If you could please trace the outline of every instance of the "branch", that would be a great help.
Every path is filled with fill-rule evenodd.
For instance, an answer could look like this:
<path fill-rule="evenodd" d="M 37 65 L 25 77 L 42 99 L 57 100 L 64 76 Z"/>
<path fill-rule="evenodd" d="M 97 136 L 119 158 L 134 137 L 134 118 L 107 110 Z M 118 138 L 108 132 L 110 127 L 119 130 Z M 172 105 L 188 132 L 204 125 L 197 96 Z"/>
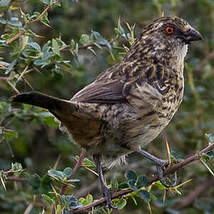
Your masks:
<path fill-rule="evenodd" d="M 6 44 L 9 44 L 21 37 L 24 33 L 24 31 L 21 31 L 18 33 L 13 37 L 7 40 L 6 39 Z"/>
<path fill-rule="evenodd" d="M 179 169 L 182 168 L 187 165 L 192 163 L 197 160 L 201 160 L 199 159 L 206 153 L 212 150 L 214 150 L 214 143 L 209 145 L 208 146 L 197 153 L 194 154 L 184 159 L 180 162 L 176 164 L 170 166 L 165 169 L 164 174 L 164 175 L 168 175 L 173 173 Z M 75 210 L 72 210 L 71 214 L 72 213 L 85 213 L 87 212 L 93 207 L 100 205 L 106 201 L 104 197 L 101 198 L 85 206 Z M 132 190 L 128 188 L 126 188 L 112 194 L 112 199 L 126 195 L 132 192 Z M 158 177 L 158 175 L 155 176 L 149 179 L 148 186 L 152 184 L 154 182 L 159 180 Z"/>
<path fill-rule="evenodd" d="M 6 181 L 10 181 L 19 182 L 28 182 L 28 179 L 24 178 L 20 178 L 15 176 L 8 176 L 6 179 Z"/>
<path fill-rule="evenodd" d="M 40 20 L 45 13 L 52 7 L 52 5 L 48 5 L 41 13 L 37 18 L 30 21 L 30 23 L 32 23 Z"/>
<path fill-rule="evenodd" d="M 73 169 L 72 174 L 70 178 L 74 177 L 77 171 L 81 166 L 84 158 L 86 154 L 86 150 L 84 149 L 82 149 L 81 152 L 79 159 L 75 165 Z M 62 186 L 60 190 L 60 194 L 64 194 L 65 190 L 66 190 L 67 184 L 62 184 Z"/>

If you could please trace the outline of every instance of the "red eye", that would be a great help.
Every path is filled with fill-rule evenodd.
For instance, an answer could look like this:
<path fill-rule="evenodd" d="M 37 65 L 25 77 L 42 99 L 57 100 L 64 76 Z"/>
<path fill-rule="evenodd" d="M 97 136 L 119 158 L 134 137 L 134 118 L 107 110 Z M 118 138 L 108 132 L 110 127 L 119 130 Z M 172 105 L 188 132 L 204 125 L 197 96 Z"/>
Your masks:
<path fill-rule="evenodd" d="M 174 30 L 174 28 L 172 27 L 167 27 L 165 30 L 168 35 L 173 34 Z"/>

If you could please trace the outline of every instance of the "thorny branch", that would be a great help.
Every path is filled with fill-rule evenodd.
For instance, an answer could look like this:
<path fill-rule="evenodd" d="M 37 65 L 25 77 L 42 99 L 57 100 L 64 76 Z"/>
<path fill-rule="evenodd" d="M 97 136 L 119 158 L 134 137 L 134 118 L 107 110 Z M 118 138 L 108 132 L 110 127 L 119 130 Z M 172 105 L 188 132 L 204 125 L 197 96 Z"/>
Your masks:
<path fill-rule="evenodd" d="M 75 165 L 72 172 L 71 178 L 74 177 L 77 171 L 81 166 L 84 158 L 86 154 L 86 150 L 84 149 L 82 149 L 79 159 Z M 60 194 L 64 194 L 65 191 L 67 186 L 66 184 L 63 184 L 60 190 Z"/>
<path fill-rule="evenodd" d="M 214 150 L 214 143 L 207 146 L 207 147 L 196 153 L 184 159 L 180 162 L 176 164 L 174 164 L 166 168 L 164 172 L 164 175 L 168 175 L 173 173 L 179 169 L 183 168 L 184 167 L 189 164 L 193 163 L 193 162 L 201 159 L 202 155 L 210 151 Z M 72 211 L 71 213 L 84 213 L 88 212 L 91 208 L 102 204 L 105 202 L 105 198 L 103 197 L 97 200 L 92 203 L 85 206 Z M 128 188 L 126 188 L 112 194 L 112 198 L 115 198 L 127 195 L 132 192 L 132 190 Z M 149 185 L 158 180 L 158 176 L 157 175 L 149 179 L 148 185 Z"/>
<path fill-rule="evenodd" d="M 164 175 L 169 175 L 173 173 L 179 169 L 184 168 L 185 166 L 190 164 L 198 160 L 200 160 L 203 155 L 208 152 L 214 150 L 214 143 L 212 143 L 200 151 L 184 159 L 178 163 L 172 165 L 166 168 L 164 172 Z M 85 206 L 72 211 L 71 214 L 76 213 L 86 213 L 94 207 L 95 207 L 104 203 L 105 202 L 105 198 L 103 197 Z M 190 203 L 194 200 L 196 194 L 196 197 L 203 192 L 202 190 L 207 187 L 207 184 L 210 184 L 211 181 L 212 185 L 214 181 L 214 177 L 213 176 L 211 180 L 209 178 L 210 182 L 205 182 L 205 185 L 198 189 L 198 188 L 194 191 L 192 193 L 191 201 L 187 202 Z M 119 197 L 126 196 L 132 192 L 132 190 L 128 188 L 126 188 L 112 194 L 112 199 Z M 86 151 L 83 149 L 81 153 L 80 157 L 74 168 L 73 175 L 72 175 L 73 177 L 76 172 L 76 171 L 81 165 L 82 161 L 84 158 Z M 13 176 L 7 178 L 8 181 L 12 181 L 21 182 L 28 181 L 23 179 L 19 179 Z M 151 178 L 149 178 L 148 186 L 152 184 L 154 182 L 158 181 L 158 176 L 156 175 Z M 180 209 L 185 206 L 186 206 L 186 203 L 180 203 L 176 208 Z M 62 189 L 62 193 L 66 190 Z M 182 200 L 183 201 L 186 199 Z M 55 210 L 54 208 L 53 211 Z"/>

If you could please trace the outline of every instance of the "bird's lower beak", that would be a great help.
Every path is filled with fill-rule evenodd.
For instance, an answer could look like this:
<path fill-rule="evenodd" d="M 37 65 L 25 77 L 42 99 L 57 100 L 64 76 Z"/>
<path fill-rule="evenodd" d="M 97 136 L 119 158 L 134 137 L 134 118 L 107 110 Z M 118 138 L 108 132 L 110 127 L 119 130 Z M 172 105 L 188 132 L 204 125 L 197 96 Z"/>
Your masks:
<path fill-rule="evenodd" d="M 185 40 L 187 44 L 188 44 L 193 41 L 195 41 L 202 40 L 202 36 L 201 35 L 198 31 L 193 28 L 190 28 L 187 32 L 186 30 L 185 36 Z"/>

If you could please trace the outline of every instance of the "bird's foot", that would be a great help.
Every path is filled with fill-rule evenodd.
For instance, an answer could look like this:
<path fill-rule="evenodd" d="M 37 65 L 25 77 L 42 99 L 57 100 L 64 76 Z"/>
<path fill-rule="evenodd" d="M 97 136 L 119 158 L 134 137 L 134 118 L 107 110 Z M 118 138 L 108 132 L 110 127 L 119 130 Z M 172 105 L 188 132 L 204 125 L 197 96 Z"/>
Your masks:
<path fill-rule="evenodd" d="M 110 189 L 106 186 L 104 186 L 103 190 L 103 194 L 106 200 L 106 207 L 107 209 L 116 208 L 113 204 L 111 196 Z"/>
<path fill-rule="evenodd" d="M 167 188 L 174 187 L 177 185 L 177 172 L 174 173 L 174 183 L 172 184 L 168 184 L 165 182 L 164 175 L 164 168 L 166 167 L 162 166 L 162 167 L 158 165 L 156 165 L 157 172 L 158 176 L 159 181 L 160 179 L 161 184 Z"/>
<path fill-rule="evenodd" d="M 164 171 L 165 167 L 169 164 L 169 161 L 167 160 L 160 159 L 143 150 L 139 150 L 138 152 L 150 160 L 156 165 L 158 177 L 162 185 L 163 185 L 167 188 L 176 186 L 177 182 L 177 172 L 175 172 L 174 179 L 173 178 L 174 182 L 175 183 L 168 185 L 170 184 L 166 184 L 164 177 Z"/>

